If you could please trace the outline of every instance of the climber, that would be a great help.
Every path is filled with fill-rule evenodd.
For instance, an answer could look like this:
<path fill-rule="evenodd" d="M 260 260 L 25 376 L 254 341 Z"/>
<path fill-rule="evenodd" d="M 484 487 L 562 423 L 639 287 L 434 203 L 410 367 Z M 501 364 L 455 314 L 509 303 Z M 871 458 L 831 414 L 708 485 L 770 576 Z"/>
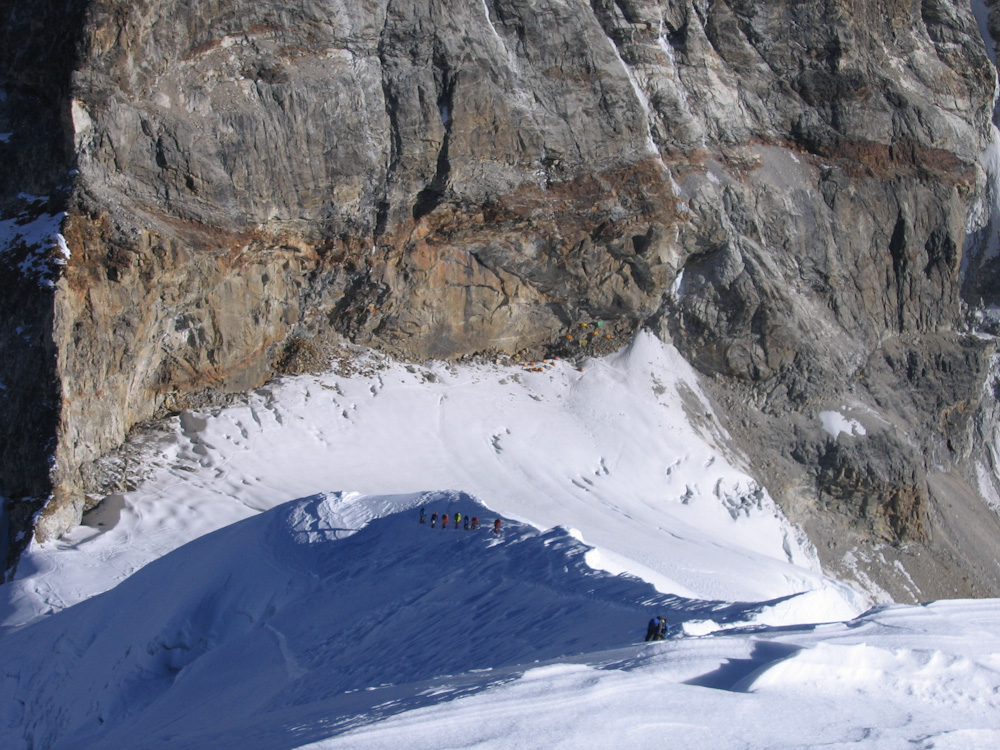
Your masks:
<path fill-rule="evenodd" d="M 644 640 L 647 642 L 654 640 L 659 627 L 659 617 L 654 617 L 648 622 L 646 635 Z"/>
<path fill-rule="evenodd" d="M 645 641 L 663 641 L 669 632 L 669 626 L 665 618 L 661 616 L 656 616 L 649 621 L 646 634 Z"/>
<path fill-rule="evenodd" d="M 669 633 L 669 625 L 664 617 L 660 616 L 659 618 L 658 616 L 659 624 L 656 635 L 654 640 L 664 640 Z"/>

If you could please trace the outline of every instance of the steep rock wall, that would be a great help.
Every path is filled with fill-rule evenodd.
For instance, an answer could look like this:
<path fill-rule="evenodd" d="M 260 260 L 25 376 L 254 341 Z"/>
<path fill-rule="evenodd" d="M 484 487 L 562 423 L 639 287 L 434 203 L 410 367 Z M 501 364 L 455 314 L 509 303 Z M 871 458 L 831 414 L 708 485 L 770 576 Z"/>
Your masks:
<path fill-rule="evenodd" d="M 671 339 L 708 378 L 750 463 L 791 517 L 807 525 L 827 565 L 851 576 L 857 550 L 881 545 L 919 574 L 916 584 L 876 557 L 856 564 L 900 599 L 960 593 L 1000 592 L 1000 569 L 983 562 L 966 581 L 958 573 L 997 552 L 989 535 L 973 548 L 945 534 L 941 506 L 959 495 L 971 523 L 996 528 L 996 515 L 977 497 L 972 418 L 982 406 L 991 344 L 961 332 L 965 239 L 989 224 L 976 207 L 988 190 L 980 155 L 988 147 L 995 75 L 966 2 L 690 2 L 541 0 L 212 2 L 99 0 L 81 5 L 86 18 L 71 26 L 76 54 L 48 66 L 70 83 L 56 93 L 61 131 L 41 131 L 49 172 L 77 170 L 62 232 L 71 256 L 55 269 L 47 380 L 59 394 L 53 460 L 42 469 L 52 495 L 36 528 L 40 536 L 59 535 L 101 493 L 103 456 L 120 444 L 131 426 L 212 393 L 245 389 L 265 380 L 288 341 L 346 338 L 412 357 L 453 357 L 476 351 L 544 347 L 581 353 L 594 343 L 567 337 L 581 320 L 602 319 L 622 333 L 649 324 Z M 845 409 L 866 431 L 831 436 L 819 415 Z M 26 90 L 28 69 L 14 58 L 4 90 Z M 28 127 L 33 110 L 8 98 L 15 129 Z M 9 19 L 29 13 L 27 3 L 11 2 Z M 30 495 L 3 479 L 10 498 Z"/>
<path fill-rule="evenodd" d="M 66 136 L 62 105 L 70 99 L 70 72 L 75 62 L 75 42 L 82 27 L 85 2 L 0 5 L 3 21 L 0 27 L 0 139 L 0 371 L 0 538 L 0 559 L 7 569 L 30 538 L 34 517 L 52 492 L 51 474 L 57 440 L 61 390 L 56 374 L 57 346 L 52 332 L 57 296 L 54 282 L 62 268 L 56 261 L 64 260 L 52 237 L 63 216 L 71 183 L 72 148 Z"/>

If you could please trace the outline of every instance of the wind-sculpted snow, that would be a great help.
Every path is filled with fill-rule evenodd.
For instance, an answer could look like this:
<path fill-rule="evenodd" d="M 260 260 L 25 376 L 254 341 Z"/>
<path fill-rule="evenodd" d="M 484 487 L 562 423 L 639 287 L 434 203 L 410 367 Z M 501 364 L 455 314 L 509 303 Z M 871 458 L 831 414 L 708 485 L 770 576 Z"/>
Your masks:
<path fill-rule="evenodd" d="M 583 560 L 589 549 L 561 528 L 544 532 L 509 520 L 498 537 L 492 533 L 493 514 L 471 496 L 454 491 L 383 499 L 330 494 L 295 501 L 195 541 L 144 568 L 115 589 L 23 629 L 3 640 L 6 747 L 141 747 L 147 742 L 180 747 L 213 746 L 206 732 L 237 732 L 263 715 L 312 716 L 321 704 L 326 728 L 350 725 L 360 710 L 367 715 L 383 702 L 384 687 L 430 682 L 444 675 L 500 670 L 504 680 L 520 665 L 623 646 L 639 640 L 652 613 L 669 613 L 674 621 L 711 614 L 724 620 L 747 615 L 744 607 L 665 596 L 638 579 L 595 571 Z M 430 525 L 430 514 L 458 512 L 481 519 L 479 530 Z M 438 702 L 454 691 L 417 690 L 405 703 L 407 708 Z M 473 680 L 465 690 L 484 690 L 495 678 Z M 427 523 L 418 524 L 416 505 L 426 505 Z M 38 652 L 54 655 L 39 667 Z M 370 518 L 372 513 L 387 509 L 390 515 Z"/>
<path fill-rule="evenodd" d="M 1000 707 L 1000 609 L 994 601 L 882 609 L 849 623 L 778 628 L 745 625 L 788 600 L 748 604 L 701 601 L 660 593 L 638 578 L 595 570 L 584 560 L 591 550 L 562 527 L 543 531 L 507 518 L 494 536 L 492 511 L 466 492 L 441 491 L 395 496 L 328 493 L 293 501 L 190 542 L 142 569 L 111 590 L 9 633 L 0 641 L 0 746 L 7 748 L 171 748 L 227 750 L 357 747 L 613 747 L 624 735 L 637 742 L 661 740 L 668 722 L 683 746 L 744 747 L 748 731 L 751 746 L 784 746 L 801 731 L 816 731 L 830 741 L 853 737 L 879 744 L 915 736 L 959 738 L 956 747 L 988 747 L 1000 739 L 994 720 Z M 658 612 L 669 617 L 675 636 L 664 643 L 641 644 L 647 619 Z M 480 529 L 431 526 L 431 513 L 479 517 Z M 741 710 L 741 730 L 717 718 Z M 716 626 L 730 627 L 701 637 L 684 637 Z M 767 719 L 773 714 L 786 725 L 781 733 Z M 426 508 L 426 524 L 418 523 L 419 507 Z"/>
<path fill-rule="evenodd" d="M 565 748 L 574 750 L 659 745 L 716 748 L 832 746 L 992 748 L 1000 746 L 996 723 L 1000 690 L 1000 609 L 997 602 L 948 602 L 863 612 L 863 599 L 810 567 L 809 549 L 724 449 L 725 437 L 685 363 L 649 336 L 615 355 L 577 368 L 553 360 L 531 368 L 385 364 L 364 373 L 281 379 L 226 410 L 185 411 L 164 433 L 145 436 L 148 476 L 132 491 L 112 496 L 60 541 L 31 545 L 14 580 L 0 589 L 0 748 L 281 750 L 295 748 Z M 418 524 L 421 505 L 431 512 L 480 516 L 481 531 Z M 667 614 L 676 634 L 664 643 L 641 643 L 651 613 Z M 496 512 L 505 519 L 501 538 L 489 533 Z M 319 493 L 324 488 L 360 488 L 362 493 Z M 464 490 L 412 493 L 427 487 Z"/>
<path fill-rule="evenodd" d="M 479 747 L 501 750 L 524 748 L 556 749 L 669 746 L 713 749 L 846 747 L 987 750 L 998 746 L 1000 735 L 996 719 L 1000 708 L 1000 605 L 994 600 L 939 602 L 921 607 L 897 606 L 875 611 L 853 621 L 802 628 L 761 628 L 610 651 L 538 666 L 517 679 L 455 701 L 373 722 L 344 735 L 307 746 L 312 750 L 367 750 L 395 746 L 416 750 Z"/>
<path fill-rule="evenodd" d="M 356 372 L 279 379 L 225 410 L 184 411 L 162 434 L 144 435 L 146 476 L 129 492 L 112 496 L 58 542 L 35 545 L 23 556 L 16 579 L 0 597 L 0 628 L 21 625 L 112 587 L 139 567 L 186 542 L 284 502 L 330 489 L 354 489 L 371 496 L 395 495 L 430 488 L 457 488 L 475 495 L 492 509 L 540 528 L 569 527 L 596 550 L 587 557 L 593 567 L 638 575 L 662 592 L 712 600 L 761 601 L 812 591 L 830 605 L 820 619 L 850 619 L 870 606 L 861 595 L 821 574 L 812 545 L 776 508 L 769 494 L 742 469 L 742 460 L 726 449 L 728 438 L 691 369 L 672 348 L 645 333 L 615 355 L 574 366 L 566 360 L 550 360 L 531 366 L 412 364 L 360 360 Z M 815 621 L 815 605 L 804 619 L 793 612 L 769 624 Z"/>

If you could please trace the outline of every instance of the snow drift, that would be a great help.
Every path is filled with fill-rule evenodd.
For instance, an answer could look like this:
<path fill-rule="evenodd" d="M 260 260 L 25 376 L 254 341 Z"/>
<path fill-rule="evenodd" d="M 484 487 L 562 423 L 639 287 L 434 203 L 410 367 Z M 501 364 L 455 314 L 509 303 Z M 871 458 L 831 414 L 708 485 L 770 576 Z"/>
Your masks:
<path fill-rule="evenodd" d="M 321 737 L 379 708 L 380 715 L 441 701 L 455 691 L 415 690 L 391 712 L 383 703 L 386 688 L 432 681 L 442 675 L 509 670 L 521 665 L 618 647 L 641 640 L 647 619 L 664 612 L 674 624 L 711 615 L 716 621 L 745 618 L 762 607 L 690 600 L 661 594 L 640 579 L 594 571 L 584 560 L 589 549 L 561 528 L 544 532 L 510 520 L 499 535 L 492 534 L 493 513 L 473 497 L 461 492 L 433 492 L 400 497 L 366 498 L 356 495 L 326 494 L 295 501 L 196 540 L 144 568 L 114 589 L 7 636 L 3 701 L 6 727 L 26 727 L 21 744 L 5 741 L 4 747 L 141 747 L 149 743 L 194 748 L 259 732 L 263 716 L 280 717 L 269 730 L 280 735 L 283 725 L 306 726 L 323 716 Z M 481 529 L 431 526 L 431 513 L 455 515 L 478 516 Z M 479 678 L 467 689 L 484 690 L 494 680 Z M 416 506 L 426 507 L 427 522 L 420 525 Z M 38 666 L 37 653 L 53 655 Z"/>
<path fill-rule="evenodd" d="M 811 744 L 984 748 L 1000 745 L 995 719 L 1000 695 L 1000 609 L 995 601 L 882 608 L 860 616 L 865 598 L 819 573 L 807 544 L 740 466 L 689 368 L 670 347 L 644 335 L 617 355 L 576 366 L 554 359 L 528 368 L 360 362 L 361 372 L 281 379 L 228 409 L 185 412 L 162 432 L 143 437 L 147 474 L 133 491 L 111 497 L 59 543 L 34 544 L 0 600 L 0 747 L 6 748 L 198 748 L 252 750 L 363 748 L 594 748 L 672 742 L 700 748 L 801 747 L 805 736 Z M 419 511 L 480 516 L 478 532 L 418 524 Z M 654 612 L 668 615 L 676 636 L 664 643 L 643 644 L 645 623 Z M 497 514 L 504 518 L 502 537 L 488 531 Z"/>

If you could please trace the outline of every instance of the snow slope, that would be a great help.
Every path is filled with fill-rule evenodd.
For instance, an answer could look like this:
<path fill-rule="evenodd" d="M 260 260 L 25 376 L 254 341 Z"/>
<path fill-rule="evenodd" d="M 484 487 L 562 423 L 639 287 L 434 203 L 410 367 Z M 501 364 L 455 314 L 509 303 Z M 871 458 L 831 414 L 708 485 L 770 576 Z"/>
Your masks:
<path fill-rule="evenodd" d="M 498 537 L 489 529 L 431 528 L 429 514 L 462 512 L 493 521 L 488 509 L 464 493 L 442 492 L 398 497 L 322 495 L 296 501 L 204 537 L 152 563 L 114 589 L 9 635 L 6 671 L 21 677 L 4 681 L 0 705 L 18 708 L 4 717 L 7 725 L 28 727 L 29 744 L 70 748 L 163 746 L 216 747 L 223 737 L 238 747 L 260 732 L 261 714 L 280 715 L 278 734 L 285 723 L 307 724 L 322 716 L 323 731 L 354 723 L 358 713 L 389 712 L 380 686 L 432 684 L 442 675 L 469 673 L 463 693 L 481 691 L 518 665 L 607 649 L 638 641 L 651 615 L 669 611 L 674 622 L 710 614 L 718 620 L 747 616 L 749 607 L 688 600 L 661 594 L 641 580 L 594 571 L 584 562 L 586 547 L 560 528 L 545 532 L 511 521 Z M 404 700 L 406 707 L 434 704 L 454 695 L 454 689 L 421 688 Z M 384 514 L 356 530 L 355 523 L 375 506 Z M 427 508 L 428 523 L 418 524 L 417 503 Z M 59 655 L 38 666 L 38 652 Z"/>
<path fill-rule="evenodd" d="M 706 599 L 756 601 L 809 592 L 809 618 L 823 599 L 822 619 L 842 619 L 862 612 L 871 601 L 820 575 L 811 546 L 782 516 L 765 490 L 740 468 L 690 366 L 670 347 L 646 332 L 619 354 L 577 366 L 562 360 L 522 367 L 423 365 L 371 362 L 359 374 L 281 379 L 256 392 L 244 404 L 222 410 L 183 413 L 169 434 L 151 442 L 152 476 L 134 492 L 107 499 L 103 508 L 57 544 L 32 548 L 5 600 L 0 600 L 0 624 L 18 625 L 109 588 L 139 567 L 189 540 L 289 500 L 327 491 L 356 491 L 376 496 L 454 487 L 475 495 L 495 511 L 541 528 L 572 527 L 596 550 L 589 558 L 592 565 L 639 575 L 665 592 Z M 789 611 L 772 622 L 799 618 Z"/>
<path fill-rule="evenodd" d="M 689 368 L 672 348 L 644 334 L 618 355 L 580 366 L 554 360 L 521 367 L 398 364 L 372 358 L 355 373 L 281 379 L 227 409 L 186 413 L 146 440 L 147 476 L 134 491 L 110 498 L 60 542 L 31 546 L 13 582 L 0 586 L 0 748 L 420 748 L 629 747 L 667 740 L 697 747 L 996 747 L 1000 738 L 999 602 L 941 602 L 922 607 L 886 607 L 861 615 L 869 600 L 819 573 L 809 546 L 741 467 Z M 479 516 L 485 530 L 431 528 L 416 521 L 419 509 Z M 654 612 L 668 615 L 676 636 L 665 643 L 641 644 L 646 622 Z M 487 527 L 496 514 L 504 518 L 504 534 L 495 539 Z"/>
<path fill-rule="evenodd" d="M 527 670 L 521 678 L 443 705 L 411 711 L 366 724 L 336 738 L 307 745 L 310 750 L 365 750 L 398 746 L 414 750 L 479 747 L 495 750 L 521 748 L 632 748 L 660 746 L 725 749 L 766 748 L 898 748 L 988 750 L 1000 746 L 1000 660 L 997 653 L 1000 606 L 995 600 L 984 602 L 942 602 L 922 607 L 888 607 L 850 622 L 809 628 L 721 634 L 594 654 L 586 661 L 571 659 Z"/>
<path fill-rule="evenodd" d="M 5 748 L 266 748 L 409 747 L 632 747 L 669 737 L 686 745 L 724 747 L 782 745 L 800 731 L 823 743 L 870 739 L 872 746 L 927 738 L 996 743 L 1000 710 L 1000 610 L 995 602 L 885 609 L 846 624 L 728 631 L 652 644 L 639 643 L 650 615 L 664 613 L 679 634 L 688 622 L 746 620 L 769 605 L 698 601 L 660 593 L 638 578 L 595 571 L 585 563 L 587 548 L 563 529 L 544 531 L 510 521 L 501 534 L 429 525 L 431 512 L 492 517 L 490 510 L 464 492 L 432 492 L 405 496 L 318 495 L 289 503 L 196 540 L 143 568 L 114 589 L 6 635 L 0 700 L 0 738 Z M 428 523 L 418 524 L 417 507 L 427 507 Z"/>

